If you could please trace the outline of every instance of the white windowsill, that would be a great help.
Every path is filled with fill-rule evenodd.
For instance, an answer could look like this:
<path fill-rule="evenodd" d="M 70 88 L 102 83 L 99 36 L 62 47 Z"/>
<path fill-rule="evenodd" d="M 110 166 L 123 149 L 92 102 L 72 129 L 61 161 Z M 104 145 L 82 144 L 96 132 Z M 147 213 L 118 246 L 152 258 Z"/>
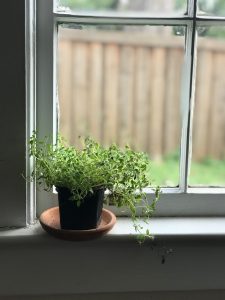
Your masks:
<path fill-rule="evenodd" d="M 172 237 L 176 238 L 189 237 L 225 237 L 225 217 L 163 217 L 159 218 L 152 218 L 149 225 L 143 224 L 145 227 L 150 229 L 151 234 L 157 238 L 164 237 Z M 132 222 L 130 218 L 122 217 L 118 217 L 116 224 L 112 230 L 102 239 L 110 239 L 123 238 L 134 237 L 137 235 L 133 227 Z M 0 230 L 0 238 L 4 237 L 39 236 L 47 235 L 42 229 L 38 221 L 37 224 L 30 226 L 26 228 L 6 228 Z"/>

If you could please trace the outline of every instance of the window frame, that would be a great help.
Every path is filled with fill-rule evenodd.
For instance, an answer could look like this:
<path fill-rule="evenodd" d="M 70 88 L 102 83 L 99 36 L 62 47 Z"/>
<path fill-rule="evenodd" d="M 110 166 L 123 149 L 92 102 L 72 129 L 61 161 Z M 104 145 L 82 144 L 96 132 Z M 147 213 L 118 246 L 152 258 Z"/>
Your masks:
<path fill-rule="evenodd" d="M 36 65 L 36 0 L 25 0 L 25 39 L 26 75 L 25 82 L 26 80 L 26 175 L 28 179 L 31 175 L 31 173 L 34 166 L 34 159 L 31 157 L 29 155 L 28 141 L 34 130 L 36 130 Z M 26 181 L 26 224 L 32 224 L 35 222 L 36 214 L 36 183 L 34 182 Z"/>
<path fill-rule="evenodd" d="M 181 104 L 182 104 L 182 121 L 181 142 L 180 165 L 180 182 L 178 188 L 162 188 L 162 192 L 161 199 L 158 203 L 156 215 L 161 216 L 221 216 L 225 210 L 224 187 L 188 187 L 188 177 L 191 161 L 191 139 L 193 119 L 196 60 L 197 39 L 196 28 L 197 25 L 225 25 L 225 17 L 207 17 L 197 15 L 197 0 L 188 0 L 188 10 L 186 15 L 182 16 L 157 17 L 141 18 L 115 16 L 109 14 L 106 18 L 93 13 L 88 15 L 65 11 L 57 11 L 55 0 L 38 0 L 36 4 L 37 6 L 37 66 L 36 70 L 37 74 L 37 108 L 36 127 L 40 137 L 53 133 L 53 141 L 58 128 L 57 119 L 57 113 L 58 109 L 57 104 L 58 91 L 57 84 L 57 31 L 58 25 L 63 23 L 108 24 L 124 24 L 131 25 L 138 24 L 161 25 L 182 25 L 187 27 L 185 50 L 185 56 L 184 73 L 182 87 L 183 92 Z M 44 209 L 52 206 L 52 201 L 57 203 L 56 195 L 50 195 L 45 192 L 37 191 L 37 215 Z M 153 193 L 152 188 L 146 188 L 145 191 L 151 200 Z M 115 210 L 118 215 L 122 215 L 121 211 Z"/>

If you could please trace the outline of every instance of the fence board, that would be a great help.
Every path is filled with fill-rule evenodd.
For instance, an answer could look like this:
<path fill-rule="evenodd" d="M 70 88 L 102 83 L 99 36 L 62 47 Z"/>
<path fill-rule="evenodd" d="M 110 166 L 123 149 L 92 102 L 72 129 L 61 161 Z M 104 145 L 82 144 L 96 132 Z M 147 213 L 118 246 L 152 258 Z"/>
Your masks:
<path fill-rule="evenodd" d="M 119 49 L 117 45 L 110 44 L 105 46 L 104 53 L 104 73 L 103 96 L 104 94 L 103 101 L 103 143 L 108 145 L 113 142 L 117 142 L 117 129 L 118 107 L 118 85 L 119 63 Z"/>
<path fill-rule="evenodd" d="M 123 32 L 98 32 L 93 35 L 93 31 L 84 34 L 79 31 L 72 38 L 66 35 L 60 40 L 59 47 L 60 54 L 59 69 L 60 130 L 68 139 L 70 143 L 77 143 L 77 136 L 89 134 L 104 144 L 116 142 L 123 146 L 128 141 L 137 149 L 147 151 L 152 158 L 156 159 L 177 149 L 179 145 L 180 125 L 180 85 L 183 54 L 183 40 L 173 37 L 162 39 L 155 37 L 150 38 L 149 32 L 137 33 Z M 225 43 L 221 41 L 209 40 L 205 41 L 200 38 L 198 48 L 198 64 L 196 98 L 193 133 L 193 159 L 201 159 L 207 156 L 215 158 L 224 158 L 225 152 L 225 79 L 224 75 L 225 63 Z"/>
<path fill-rule="evenodd" d="M 166 50 L 163 48 L 154 49 L 152 51 L 152 63 L 153 61 L 151 76 L 150 81 L 151 79 L 151 103 L 150 107 L 149 128 L 150 132 L 149 147 L 149 151 L 152 159 L 160 159 L 162 155 L 163 151 L 163 115 L 165 95 L 165 74 Z"/>
<path fill-rule="evenodd" d="M 78 136 L 86 136 L 88 131 L 88 117 L 87 112 L 88 108 L 87 104 L 88 98 L 88 87 L 89 89 L 88 82 L 89 84 L 88 75 L 88 48 L 86 44 L 80 43 L 73 43 L 73 98 L 73 102 L 71 106 L 73 111 L 71 123 L 72 138 L 73 144 L 79 144 Z"/>
<path fill-rule="evenodd" d="M 171 153 L 179 149 L 180 139 L 181 118 L 180 117 L 180 97 L 181 75 L 181 68 L 183 60 L 183 56 L 184 54 L 182 50 L 174 48 L 176 49 L 170 49 L 167 51 L 166 64 L 166 80 L 164 85 L 166 85 L 165 102 L 164 106 L 163 139 L 163 153 L 166 154 Z"/>
<path fill-rule="evenodd" d="M 89 83 L 88 106 L 88 132 L 95 140 L 101 141 L 102 133 L 102 106 L 103 88 L 102 90 L 103 84 L 103 46 L 98 43 L 94 43 L 89 45 L 89 58 L 90 56 L 89 65 L 90 69 L 89 78 Z"/>
<path fill-rule="evenodd" d="M 60 40 L 71 40 L 75 42 L 82 42 L 86 43 L 95 42 L 105 44 L 105 45 L 113 43 L 122 46 L 120 45 L 139 47 L 146 47 L 163 48 L 170 49 L 179 48 L 184 49 L 184 41 L 181 37 L 177 36 L 169 35 L 162 38 L 154 33 L 147 31 L 139 32 L 141 31 L 111 31 L 109 35 L 109 31 L 105 30 L 98 31 L 94 30 L 74 30 L 63 28 L 65 29 L 60 29 L 61 34 L 60 35 Z M 198 49 L 209 50 L 209 51 L 218 52 L 224 51 L 224 40 L 221 40 L 207 37 L 207 39 L 204 37 L 198 37 Z"/>
<path fill-rule="evenodd" d="M 143 32 L 137 31 L 110 31 L 104 30 L 97 31 L 95 30 L 79 30 L 73 31 L 69 29 L 61 29 L 61 39 L 67 39 L 72 40 L 75 42 L 91 43 L 95 42 L 104 44 L 105 45 L 111 44 L 115 44 L 119 46 L 147 47 L 157 47 L 172 48 L 176 47 L 180 48 L 184 48 L 184 41 L 180 37 L 174 36 L 163 36 L 163 38 L 160 38 L 150 31 Z"/>
<path fill-rule="evenodd" d="M 197 72 L 196 89 L 196 95 L 194 115 L 193 138 L 193 157 L 198 160 L 200 160 L 207 156 L 207 142 L 208 136 L 210 108 L 210 104 L 212 97 L 211 93 L 212 85 L 213 58 L 212 52 L 207 50 L 201 50 L 198 54 Z"/>
<path fill-rule="evenodd" d="M 70 124 L 71 116 L 71 110 L 72 86 L 72 80 L 71 82 L 72 74 L 72 66 L 71 62 L 73 58 L 72 47 L 71 43 L 69 40 L 60 42 L 59 53 L 60 60 L 59 65 L 59 99 L 60 101 L 59 106 L 60 110 L 59 113 L 60 131 L 62 135 L 66 138 L 69 143 L 72 143 L 71 130 L 71 122 Z"/>
<path fill-rule="evenodd" d="M 133 112 L 134 90 L 134 71 L 135 73 L 134 66 L 134 55 L 135 55 L 133 47 L 125 46 L 120 49 L 120 61 L 119 80 L 119 84 L 118 107 L 118 141 L 120 146 L 124 146 L 125 144 L 129 144 L 129 145 L 133 144 L 132 134 Z"/>
<path fill-rule="evenodd" d="M 134 129 L 134 133 L 135 147 L 140 150 L 147 151 L 148 141 L 146 135 L 147 130 L 148 132 L 148 109 L 149 93 L 148 89 L 149 85 L 149 68 L 150 58 L 148 50 L 142 47 L 138 47 L 135 52 L 135 75 L 134 73 L 135 78 L 135 82 L 134 97 L 135 101 L 134 106 L 134 124 L 133 122 Z"/>
<path fill-rule="evenodd" d="M 225 90 L 225 79 L 224 75 L 225 65 L 225 59 L 224 54 L 218 54 L 214 56 L 213 82 L 212 95 L 211 108 L 209 134 L 208 155 L 211 157 L 224 158 L 224 130 L 225 126 L 224 121 L 224 112 Z"/>

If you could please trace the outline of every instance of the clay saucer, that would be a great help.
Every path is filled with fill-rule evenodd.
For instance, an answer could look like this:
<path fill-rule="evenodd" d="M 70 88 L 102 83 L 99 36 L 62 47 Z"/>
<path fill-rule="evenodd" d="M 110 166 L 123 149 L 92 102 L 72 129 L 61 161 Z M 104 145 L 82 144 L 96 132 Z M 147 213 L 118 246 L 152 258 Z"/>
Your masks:
<path fill-rule="evenodd" d="M 44 211 L 41 215 L 39 219 L 41 225 L 46 232 L 55 237 L 66 240 L 76 241 L 93 239 L 98 238 L 104 235 L 112 229 L 116 221 L 116 217 L 111 211 L 104 209 L 102 211 L 101 221 L 99 225 L 96 229 L 82 230 L 69 230 L 61 229 L 59 215 L 59 207 L 57 206 Z"/>

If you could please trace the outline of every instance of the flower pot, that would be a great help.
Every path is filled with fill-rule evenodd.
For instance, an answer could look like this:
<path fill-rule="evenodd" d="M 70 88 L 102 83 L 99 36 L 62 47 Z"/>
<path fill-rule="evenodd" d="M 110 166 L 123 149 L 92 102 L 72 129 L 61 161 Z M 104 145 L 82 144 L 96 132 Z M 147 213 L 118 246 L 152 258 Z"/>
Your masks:
<path fill-rule="evenodd" d="M 61 187 L 57 187 L 59 207 L 60 219 L 61 229 L 74 230 L 84 230 L 96 228 L 99 225 L 103 206 L 104 194 L 104 189 L 99 189 L 94 191 L 94 193 L 88 193 L 84 199 L 82 200 L 80 205 L 78 207 L 76 200 L 71 200 L 72 195 L 69 189 Z"/>
<path fill-rule="evenodd" d="M 69 230 L 61 229 L 59 211 L 59 206 L 53 207 L 44 211 L 41 215 L 39 220 L 42 227 L 46 232 L 55 237 L 66 240 L 75 241 L 89 240 L 101 237 L 107 233 L 112 229 L 116 222 L 116 216 L 110 211 L 103 208 L 101 216 L 101 221 L 97 228 L 85 230 Z"/>

